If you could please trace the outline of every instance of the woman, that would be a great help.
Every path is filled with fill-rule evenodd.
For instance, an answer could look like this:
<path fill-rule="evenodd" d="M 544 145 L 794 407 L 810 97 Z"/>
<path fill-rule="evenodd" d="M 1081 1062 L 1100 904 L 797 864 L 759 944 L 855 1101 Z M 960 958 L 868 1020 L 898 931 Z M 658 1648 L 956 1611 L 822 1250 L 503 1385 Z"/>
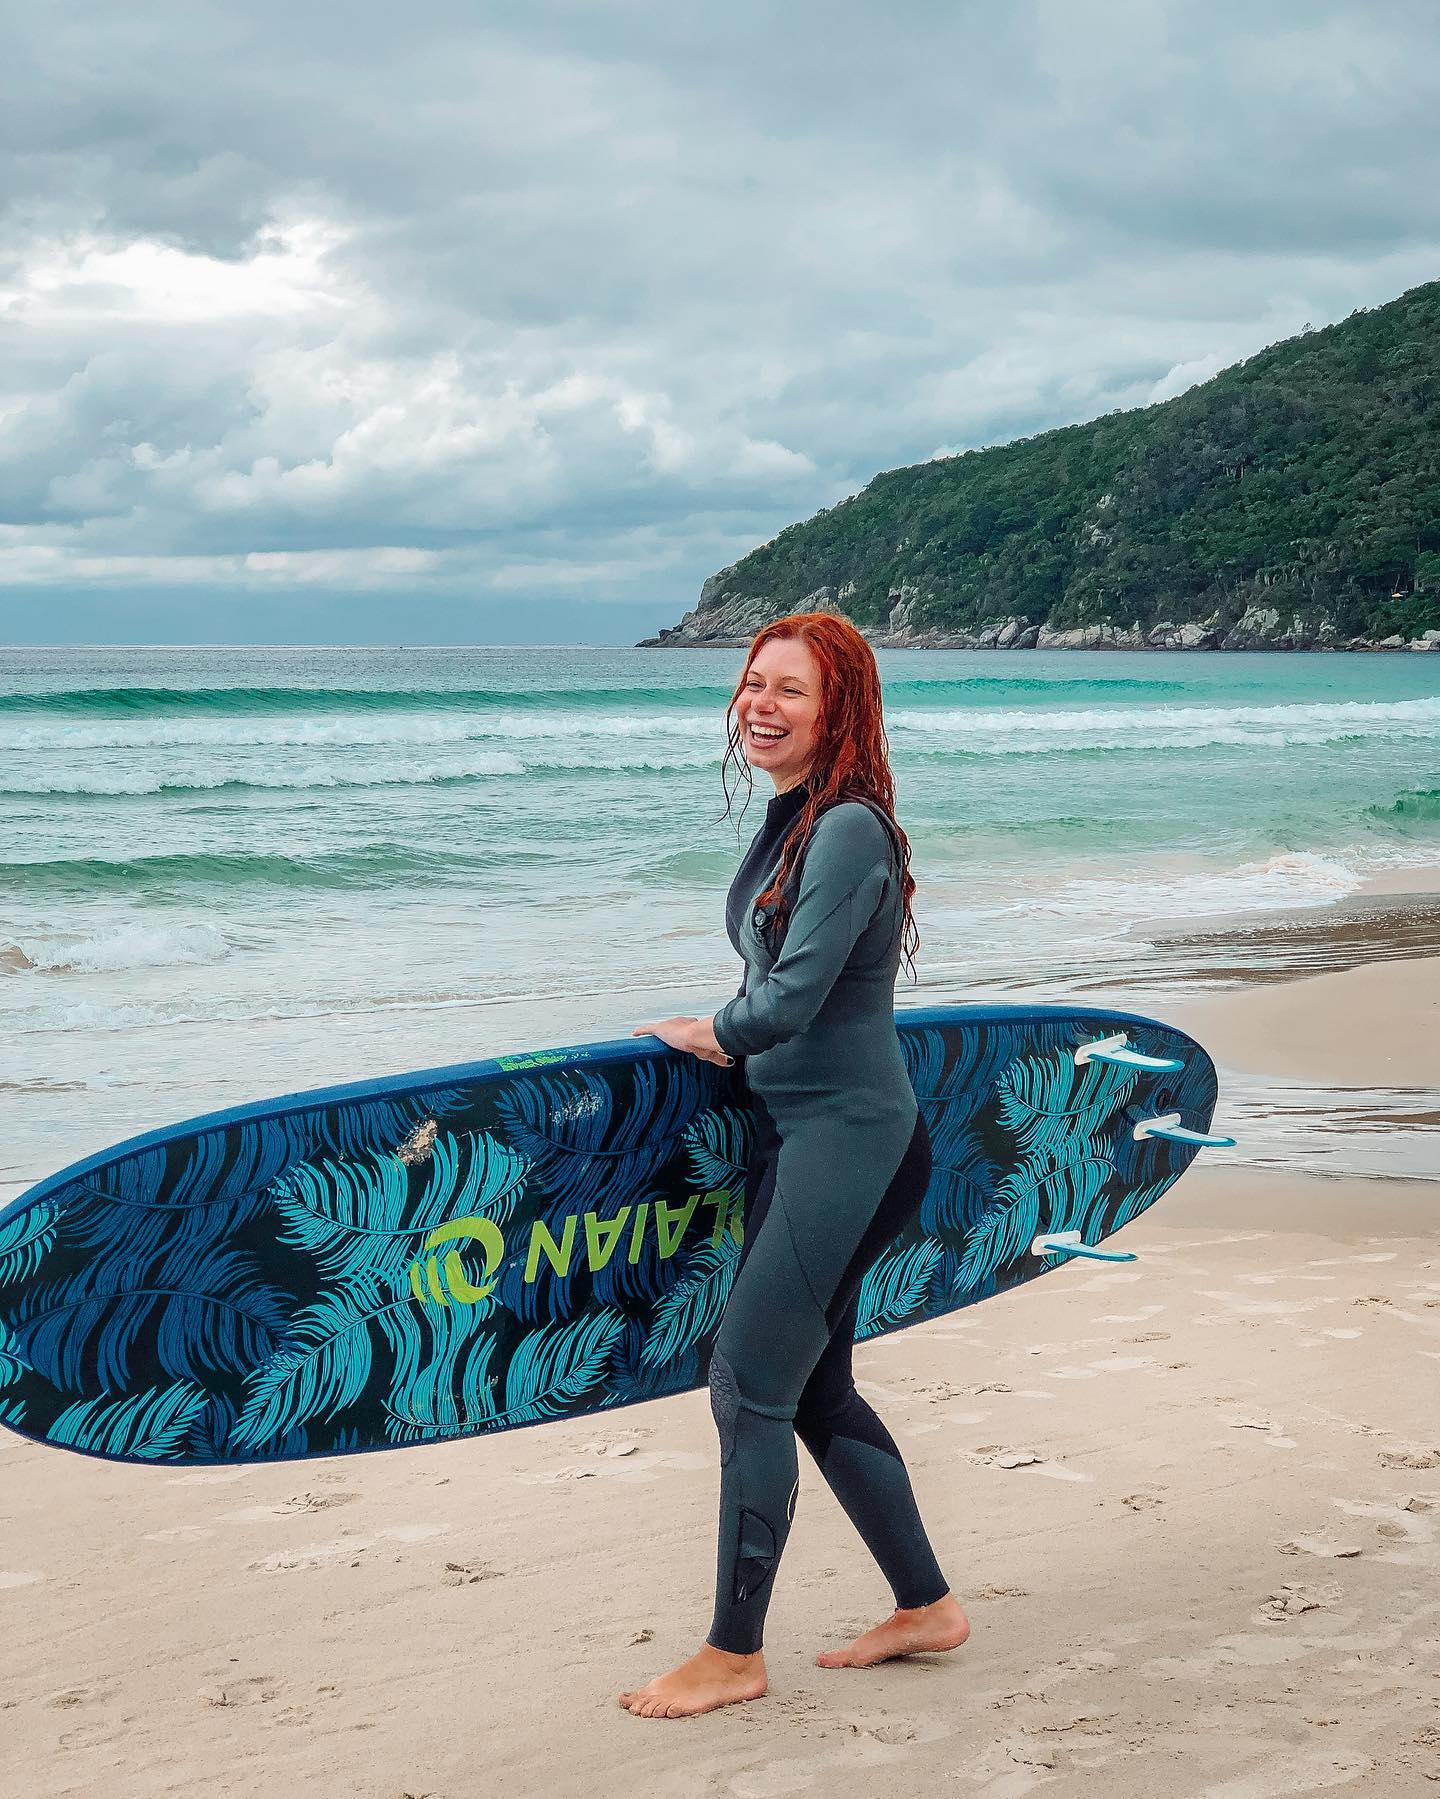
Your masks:
<path fill-rule="evenodd" d="M 778 620 L 756 635 L 732 704 L 728 754 L 770 775 L 777 793 L 728 893 L 727 931 L 747 966 L 742 992 L 711 1019 L 675 1017 L 636 1030 L 718 1064 L 743 1057 L 758 1135 L 747 1177 L 745 1243 L 712 1358 L 709 1382 L 722 1462 L 716 1608 L 708 1640 L 694 1657 L 619 1701 L 639 1717 L 682 1717 L 765 1694 L 762 1625 L 798 1491 L 797 1432 L 895 1590 L 894 1616 L 843 1649 L 818 1656 L 821 1667 L 865 1667 L 898 1655 L 957 1647 L 969 1626 L 934 1560 L 898 1448 L 852 1383 L 851 1360 L 859 1287 L 867 1267 L 917 1210 L 930 1174 L 930 1148 L 894 1029 L 893 990 L 903 944 L 914 955 L 908 840 L 895 822 L 877 665 L 866 641 L 845 619 L 810 612 Z"/>

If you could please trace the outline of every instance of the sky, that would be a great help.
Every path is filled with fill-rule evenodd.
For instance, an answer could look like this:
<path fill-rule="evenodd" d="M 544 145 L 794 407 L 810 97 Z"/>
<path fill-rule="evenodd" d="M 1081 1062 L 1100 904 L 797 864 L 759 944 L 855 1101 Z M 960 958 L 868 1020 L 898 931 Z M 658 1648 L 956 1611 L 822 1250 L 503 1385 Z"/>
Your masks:
<path fill-rule="evenodd" d="M 1432 0 L 951 0 L 951 4 L 642 0 L 427 3 L 34 0 L 9 12 L 0 82 L 0 642 L 629 642 L 681 617 L 708 575 L 886 469 L 1165 399 L 1269 343 L 1440 276 L 1440 42 Z"/>

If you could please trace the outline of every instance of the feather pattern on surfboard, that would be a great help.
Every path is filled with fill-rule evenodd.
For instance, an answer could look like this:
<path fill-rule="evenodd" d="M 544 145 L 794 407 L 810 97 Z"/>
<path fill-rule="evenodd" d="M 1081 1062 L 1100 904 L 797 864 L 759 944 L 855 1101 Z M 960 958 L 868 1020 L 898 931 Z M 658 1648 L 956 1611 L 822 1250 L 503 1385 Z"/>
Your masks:
<path fill-rule="evenodd" d="M 0 1423 L 44 1442 L 114 1459 L 194 1464 L 336 1454 L 499 1431 L 656 1398 L 700 1384 L 743 1252 L 745 1183 L 755 1125 L 738 1073 L 629 1040 L 532 1054 L 244 1108 L 152 1134 L 51 1177 L 0 1215 Z M 1098 1009 L 951 1007 L 898 1015 L 899 1039 L 931 1140 L 934 1172 L 918 1213 L 865 1274 L 855 1303 L 861 1339 L 969 1305 L 1060 1265 L 1060 1255 L 1031 1253 L 1036 1237 L 1068 1230 L 1092 1246 L 1146 1211 L 1194 1158 L 1194 1146 L 1134 1134 L 1136 1120 L 1164 1111 L 1203 1131 L 1216 1104 L 1214 1066 L 1192 1040 L 1156 1022 Z M 1162 1073 L 1076 1056 L 1077 1048 L 1120 1031 L 1137 1050 L 1184 1065 Z"/>

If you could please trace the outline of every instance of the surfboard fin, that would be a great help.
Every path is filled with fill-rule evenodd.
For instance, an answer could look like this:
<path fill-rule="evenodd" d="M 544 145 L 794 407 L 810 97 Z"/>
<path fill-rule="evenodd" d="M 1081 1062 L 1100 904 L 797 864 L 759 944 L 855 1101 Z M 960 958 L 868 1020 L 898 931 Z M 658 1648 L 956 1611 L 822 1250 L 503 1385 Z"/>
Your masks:
<path fill-rule="evenodd" d="M 1068 1258 L 1075 1257 L 1113 1263 L 1133 1262 L 1138 1259 L 1134 1253 L 1128 1252 L 1099 1250 L 1084 1244 L 1077 1229 L 1062 1232 L 1038 1235 L 1032 1242 L 1030 1252 L 1033 1256 L 1040 1257 L 1058 1254 Z"/>
<path fill-rule="evenodd" d="M 1178 1072 L 1184 1068 L 1183 1060 L 1147 1055 L 1128 1047 L 1127 1033 L 1119 1033 L 1084 1044 L 1075 1049 L 1074 1059 L 1077 1066 L 1084 1066 L 1093 1061 L 1112 1065 L 1135 1068 L 1151 1072 Z"/>
<path fill-rule="evenodd" d="M 1135 1141 L 1159 1138 L 1166 1141 L 1201 1147 L 1234 1147 L 1237 1141 L 1232 1137 L 1195 1131 L 1181 1125 L 1179 1112 L 1175 1112 L 1137 1122 L 1132 1133 Z"/>

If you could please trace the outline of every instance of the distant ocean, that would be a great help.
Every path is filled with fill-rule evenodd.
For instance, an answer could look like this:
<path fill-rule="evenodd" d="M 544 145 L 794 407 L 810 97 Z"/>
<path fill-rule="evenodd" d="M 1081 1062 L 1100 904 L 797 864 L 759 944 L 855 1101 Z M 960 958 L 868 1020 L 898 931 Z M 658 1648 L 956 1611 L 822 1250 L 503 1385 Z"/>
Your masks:
<path fill-rule="evenodd" d="M 0 648 L 0 1105 L 5 1121 L 0 1196 L 113 1138 L 211 1107 L 307 1086 L 613 1034 L 673 1009 L 708 1010 L 733 992 L 737 965 L 722 932 L 723 892 L 771 791 L 763 780 L 739 825 L 720 819 L 724 707 L 741 660 L 738 652 L 561 648 Z M 921 981 L 899 1003 L 1016 993 L 1043 999 L 1103 981 L 1122 989 L 1151 953 L 1149 929 L 1338 901 L 1379 870 L 1440 862 L 1440 657 L 935 652 L 880 652 L 894 767 L 920 885 Z"/>

